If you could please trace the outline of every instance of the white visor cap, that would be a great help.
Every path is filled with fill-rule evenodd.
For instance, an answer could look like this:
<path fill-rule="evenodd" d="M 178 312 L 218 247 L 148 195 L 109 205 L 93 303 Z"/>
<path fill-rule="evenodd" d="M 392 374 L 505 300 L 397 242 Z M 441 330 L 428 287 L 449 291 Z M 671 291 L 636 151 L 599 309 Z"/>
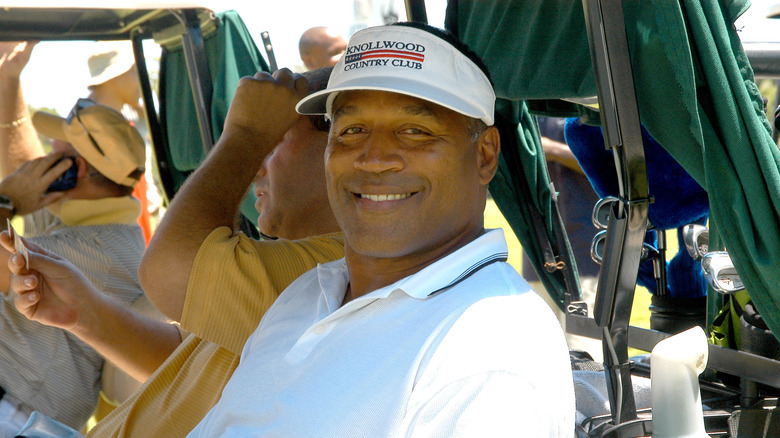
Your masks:
<path fill-rule="evenodd" d="M 495 93 L 487 77 L 475 63 L 448 42 L 433 34 L 414 27 L 394 25 L 367 28 L 356 32 L 350 39 L 345 53 L 333 69 L 326 89 L 312 94 L 302 99 L 295 107 L 300 114 L 322 114 L 331 115 L 331 107 L 337 92 L 351 90 L 372 90 L 394 92 L 419 98 L 439 105 L 469 117 L 479 119 L 489 126 L 493 125 L 494 117 Z"/>

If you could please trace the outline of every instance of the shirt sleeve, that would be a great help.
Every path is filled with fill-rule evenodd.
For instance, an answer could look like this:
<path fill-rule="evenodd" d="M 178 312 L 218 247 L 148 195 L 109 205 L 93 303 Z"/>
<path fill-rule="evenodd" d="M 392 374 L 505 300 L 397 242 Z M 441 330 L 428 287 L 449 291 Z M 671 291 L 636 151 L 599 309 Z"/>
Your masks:
<path fill-rule="evenodd" d="M 295 279 L 318 264 L 338 259 L 344 256 L 343 238 L 340 233 L 326 235 L 293 241 L 283 239 L 263 241 L 254 240 L 241 233 L 235 234 L 228 227 L 220 227 L 212 232 L 203 243 L 196 256 L 189 281 L 180 326 L 196 335 L 213 342 L 236 354 L 240 354 L 247 339 L 256 328 L 263 315 L 283 290 Z"/>

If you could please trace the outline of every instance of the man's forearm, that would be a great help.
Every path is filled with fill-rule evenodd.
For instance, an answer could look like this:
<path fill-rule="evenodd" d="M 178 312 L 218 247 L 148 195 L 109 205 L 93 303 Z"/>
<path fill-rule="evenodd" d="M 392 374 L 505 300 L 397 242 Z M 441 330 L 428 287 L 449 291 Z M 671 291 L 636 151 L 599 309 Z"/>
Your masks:
<path fill-rule="evenodd" d="M 110 297 L 104 296 L 99 299 L 95 299 L 89 309 L 84 309 L 79 324 L 70 331 L 92 347 L 105 358 L 139 381 L 144 381 L 159 367 L 181 342 L 181 335 L 174 325 L 145 316 L 123 305 Z"/>
<path fill-rule="evenodd" d="M 294 110 L 295 103 L 303 97 L 308 87 L 304 78 L 296 78 L 289 70 L 281 69 L 272 77 L 261 71 L 252 78 L 241 78 L 225 122 L 225 128 L 216 146 L 203 163 L 187 181 L 172 202 L 146 251 L 139 270 L 142 285 L 150 300 L 164 314 L 175 320 L 180 320 L 186 294 L 186 290 L 195 257 L 202 243 L 213 230 L 221 226 L 232 226 L 241 199 L 264 159 L 282 139 L 285 133 L 300 116 Z"/>
<path fill-rule="evenodd" d="M 144 255 L 139 272 L 139 277 L 146 294 L 158 309 L 174 320 L 180 319 L 186 293 L 186 288 L 195 257 L 202 243 L 213 230 L 222 226 L 232 227 L 241 201 L 263 160 L 279 139 L 262 140 L 250 135 L 223 135 L 220 141 L 198 170 L 190 177 L 174 198 Z"/>
<path fill-rule="evenodd" d="M 38 157 L 45 154 L 32 124 L 30 115 L 23 96 L 21 85 L 19 79 L 0 79 L 0 94 L 3 98 L 3 105 L 0 105 L 0 167 L 1 177 L 5 177 L 11 173 L 22 163 Z"/>
<path fill-rule="evenodd" d="M 567 144 L 556 141 L 543 136 L 542 135 L 541 141 L 544 152 L 548 161 L 557 162 L 570 169 L 582 174 L 583 172 L 576 158 Z"/>

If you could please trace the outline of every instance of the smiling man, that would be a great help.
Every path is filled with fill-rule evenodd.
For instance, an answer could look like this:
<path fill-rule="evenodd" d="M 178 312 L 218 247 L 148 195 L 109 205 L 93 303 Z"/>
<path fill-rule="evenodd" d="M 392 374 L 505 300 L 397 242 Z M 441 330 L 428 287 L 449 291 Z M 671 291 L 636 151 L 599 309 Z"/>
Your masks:
<path fill-rule="evenodd" d="M 496 172 L 500 146 L 498 130 L 492 126 L 495 98 L 488 76 L 477 57 L 439 30 L 423 26 L 397 25 L 361 30 L 350 41 L 346 56 L 335 67 L 326 90 L 305 97 L 296 108 L 303 114 L 326 114 L 333 120 L 324 159 L 327 187 L 334 214 L 344 233 L 346 258 L 310 270 L 284 291 L 245 344 L 240 363 L 217 404 L 191 436 L 571 436 L 574 425 L 574 395 L 567 349 L 561 330 L 549 308 L 506 261 L 507 247 L 501 230 L 486 231 L 482 224 L 488 184 Z M 275 82 L 276 87 L 297 90 L 301 85 L 290 80 Z"/>

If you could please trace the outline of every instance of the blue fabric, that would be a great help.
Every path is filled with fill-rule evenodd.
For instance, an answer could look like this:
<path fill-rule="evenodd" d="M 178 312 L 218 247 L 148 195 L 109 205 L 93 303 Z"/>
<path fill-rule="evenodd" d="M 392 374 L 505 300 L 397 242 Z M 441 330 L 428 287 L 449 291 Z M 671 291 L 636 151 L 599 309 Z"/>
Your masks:
<path fill-rule="evenodd" d="M 647 167 L 649 193 L 655 200 L 649 207 L 648 217 L 653 226 L 660 229 L 671 229 L 686 225 L 708 214 L 708 201 L 706 192 L 643 127 L 642 131 Z M 601 127 L 582 124 L 575 118 L 568 118 L 564 129 L 566 141 L 599 197 L 617 196 L 619 192 L 615 165 L 612 152 L 605 149 Z"/>
<path fill-rule="evenodd" d="M 677 229 L 678 252 L 667 265 L 667 291 L 672 297 L 691 298 L 706 296 L 707 285 L 699 263 L 693 260 L 686 250 L 682 237 L 681 227 L 691 223 L 706 223 L 708 212 L 707 192 L 674 160 L 669 153 L 642 128 L 642 132 L 647 166 L 649 193 L 655 200 L 649 207 L 648 218 L 658 230 Z M 578 118 L 569 118 L 566 122 L 564 132 L 566 140 L 594 189 L 600 197 L 619 195 L 616 172 L 612 152 L 605 148 L 601 127 L 582 124 Z M 658 290 L 651 260 L 645 260 L 640 264 L 637 282 L 652 292 Z M 645 241 L 657 248 L 657 239 L 653 230 L 647 234 Z"/>

